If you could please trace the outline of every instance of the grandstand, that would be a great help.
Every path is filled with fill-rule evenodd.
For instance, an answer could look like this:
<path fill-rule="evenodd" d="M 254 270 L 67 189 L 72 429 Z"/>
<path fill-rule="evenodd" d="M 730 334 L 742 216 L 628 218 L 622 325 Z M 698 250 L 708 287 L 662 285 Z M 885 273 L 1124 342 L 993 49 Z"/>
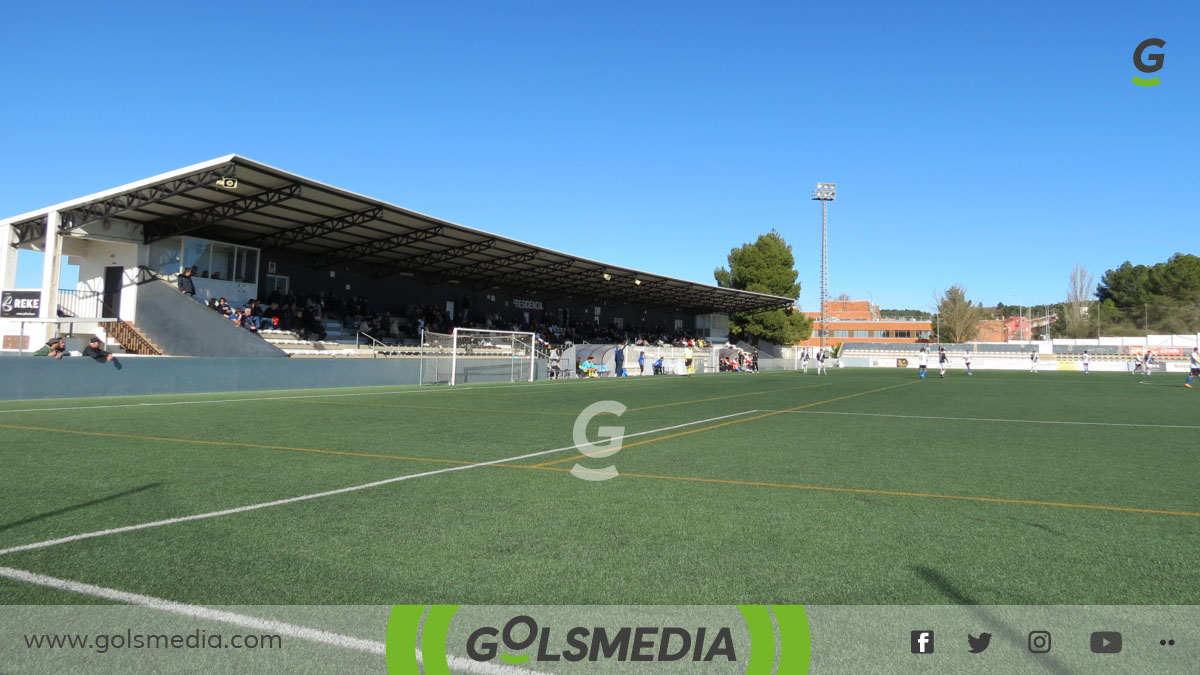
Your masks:
<path fill-rule="evenodd" d="M 32 309 L 0 317 L 4 353 L 19 354 L 36 348 L 52 335 L 66 334 L 76 347 L 90 335 L 100 335 L 113 352 L 146 356 L 376 359 L 426 356 L 422 336 L 427 330 L 448 334 L 457 327 L 530 331 L 547 343 L 613 344 L 620 338 L 644 338 L 651 344 L 667 346 L 683 336 L 725 340 L 729 313 L 790 306 L 792 299 L 691 282 L 574 256 L 441 220 L 234 155 L 229 155 L 101 192 L 0 220 L 2 290 Z M 44 252 L 41 288 L 15 289 L 18 248 Z M 224 298 L 233 309 L 253 304 L 257 336 L 210 308 Z M 79 269 L 76 288 L 60 287 L 62 256 Z M 190 268 L 195 298 L 178 291 L 179 277 Z"/>

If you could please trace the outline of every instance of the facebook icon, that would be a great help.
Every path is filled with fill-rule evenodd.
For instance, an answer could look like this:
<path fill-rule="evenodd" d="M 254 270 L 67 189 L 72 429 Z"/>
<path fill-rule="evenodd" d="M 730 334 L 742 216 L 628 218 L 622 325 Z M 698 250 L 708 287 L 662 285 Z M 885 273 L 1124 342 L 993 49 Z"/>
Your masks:
<path fill-rule="evenodd" d="M 934 649 L 934 632 L 927 630 L 923 631 L 914 629 L 911 633 L 910 644 L 912 654 L 926 654 L 933 653 Z"/>

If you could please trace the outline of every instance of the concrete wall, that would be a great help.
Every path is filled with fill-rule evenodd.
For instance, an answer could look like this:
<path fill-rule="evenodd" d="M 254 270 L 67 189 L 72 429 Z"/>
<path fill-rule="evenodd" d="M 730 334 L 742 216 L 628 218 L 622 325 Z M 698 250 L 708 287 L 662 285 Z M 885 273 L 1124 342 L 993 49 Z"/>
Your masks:
<path fill-rule="evenodd" d="M 3 355 L 0 359 L 0 399 L 31 399 L 272 390 L 414 384 L 419 383 L 419 361 L 415 359 L 387 359 L 355 360 L 311 359 L 118 357 L 120 370 L 112 363 L 101 364 L 84 357 L 69 357 L 61 360 Z"/>
<path fill-rule="evenodd" d="M 235 325 L 231 321 L 195 300 L 181 294 L 174 285 L 164 281 L 154 281 L 137 286 L 137 327 L 169 356 L 197 356 L 216 357 L 231 356 L 275 358 L 286 358 L 284 353 L 258 336 Z"/>
<path fill-rule="evenodd" d="M 119 370 L 113 362 L 102 364 L 81 356 L 58 359 L 0 355 L 0 400 L 149 395 L 167 394 L 412 385 L 421 384 L 421 360 L 416 358 L 365 359 L 186 358 L 118 356 Z M 546 361 L 538 360 L 534 379 L 546 379 Z"/>

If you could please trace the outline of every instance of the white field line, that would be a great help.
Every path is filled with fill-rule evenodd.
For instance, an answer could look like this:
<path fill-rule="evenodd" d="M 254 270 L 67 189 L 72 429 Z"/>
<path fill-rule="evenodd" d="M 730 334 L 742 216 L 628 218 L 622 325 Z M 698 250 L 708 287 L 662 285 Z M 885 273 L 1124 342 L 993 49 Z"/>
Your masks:
<path fill-rule="evenodd" d="M 48 408 L 0 409 L 0 414 L 9 414 L 35 412 L 51 412 L 64 411 L 171 406 L 282 400 L 331 398 L 363 396 L 383 396 L 428 393 L 450 393 L 460 391 L 501 389 L 514 387 L 563 386 L 577 381 L 571 380 L 553 380 L 553 381 L 486 386 L 459 386 L 447 388 L 432 386 L 428 388 L 397 391 L 380 391 L 347 393 L 231 398 L 233 399 L 196 400 L 79 406 L 69 406 Z M 640 378 L 628 378 L 629 383 Z"/>
<path fill-rule="evenodd" d="M 31 572 L 0 566 L 0 577 L 126 604 L 144 607 L 198 619 L 228 624 L 251 630 L 295 638 L 336 647 L 383 656 L 386 650 L 385 643 L 306 627 L 284 622 L 245 615 L 218 609 L 194 605 L 73 581 L 55 578 Z M 447 655 L 447 663 L 452 670 L 485 675 L 542 675 L 535 671 L 498 664 L 484 663 L 453 655 Z M 423 662 L 422 651 L 416 650 L 417 659 Z"/>
<path fill-rule="evenodd" d="M 589 446 L 611 443 L 615 441 L 687 427 L 749 414 L 757 411 L 749 410 L 742 412 L 689 422 L 597 441 L 577 446 L 572 445 L 499 459 L 405 475 L 337 489 L 205 513 L 184 516 L 90 532 L 12 547 L 0 550 L 0 556 L 25 551 L 45 548 L 87 539 L 186 522 L 237 514 L 251 511 L 349 493 L 408 480 L 522 460 Z"/>
<path fill-rule="evenodd" d="M 943 416 L 926 416 L 874 413 L 830 411 L 814 411 L 810 410 L 794 411 L 770 411 L 765 410 L 757 412 L 783 412 L 791 414 L 830 415 L 863 416 L 872 417 L 929 420 L 965 421 L 1008 423 L 1062 425 L 1114 427 L 1181 429 L 1187 429 L 1198 430 L 1200 426 L 1192 425 L 1181 425 L 1130 423 L 1040 420 L 993 418 L 955 417 Z"/>

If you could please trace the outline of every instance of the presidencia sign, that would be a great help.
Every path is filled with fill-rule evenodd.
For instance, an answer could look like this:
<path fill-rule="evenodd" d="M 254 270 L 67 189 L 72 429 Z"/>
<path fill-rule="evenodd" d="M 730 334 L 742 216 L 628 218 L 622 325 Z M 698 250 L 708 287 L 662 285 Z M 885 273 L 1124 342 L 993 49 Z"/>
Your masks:
<path fill-rule="evenodd" d="M 396 605 L 387 624 L 386 661 L 390 675 L 447 675 L 451 672 L 496 673 L 594 673 L 627 672 L 632 666 L 640 672 L 737 674 L 760 675 L 809 672 L 811 647 L 808 619 L 801 605 L 673 606 L 516 606 Z"/>

